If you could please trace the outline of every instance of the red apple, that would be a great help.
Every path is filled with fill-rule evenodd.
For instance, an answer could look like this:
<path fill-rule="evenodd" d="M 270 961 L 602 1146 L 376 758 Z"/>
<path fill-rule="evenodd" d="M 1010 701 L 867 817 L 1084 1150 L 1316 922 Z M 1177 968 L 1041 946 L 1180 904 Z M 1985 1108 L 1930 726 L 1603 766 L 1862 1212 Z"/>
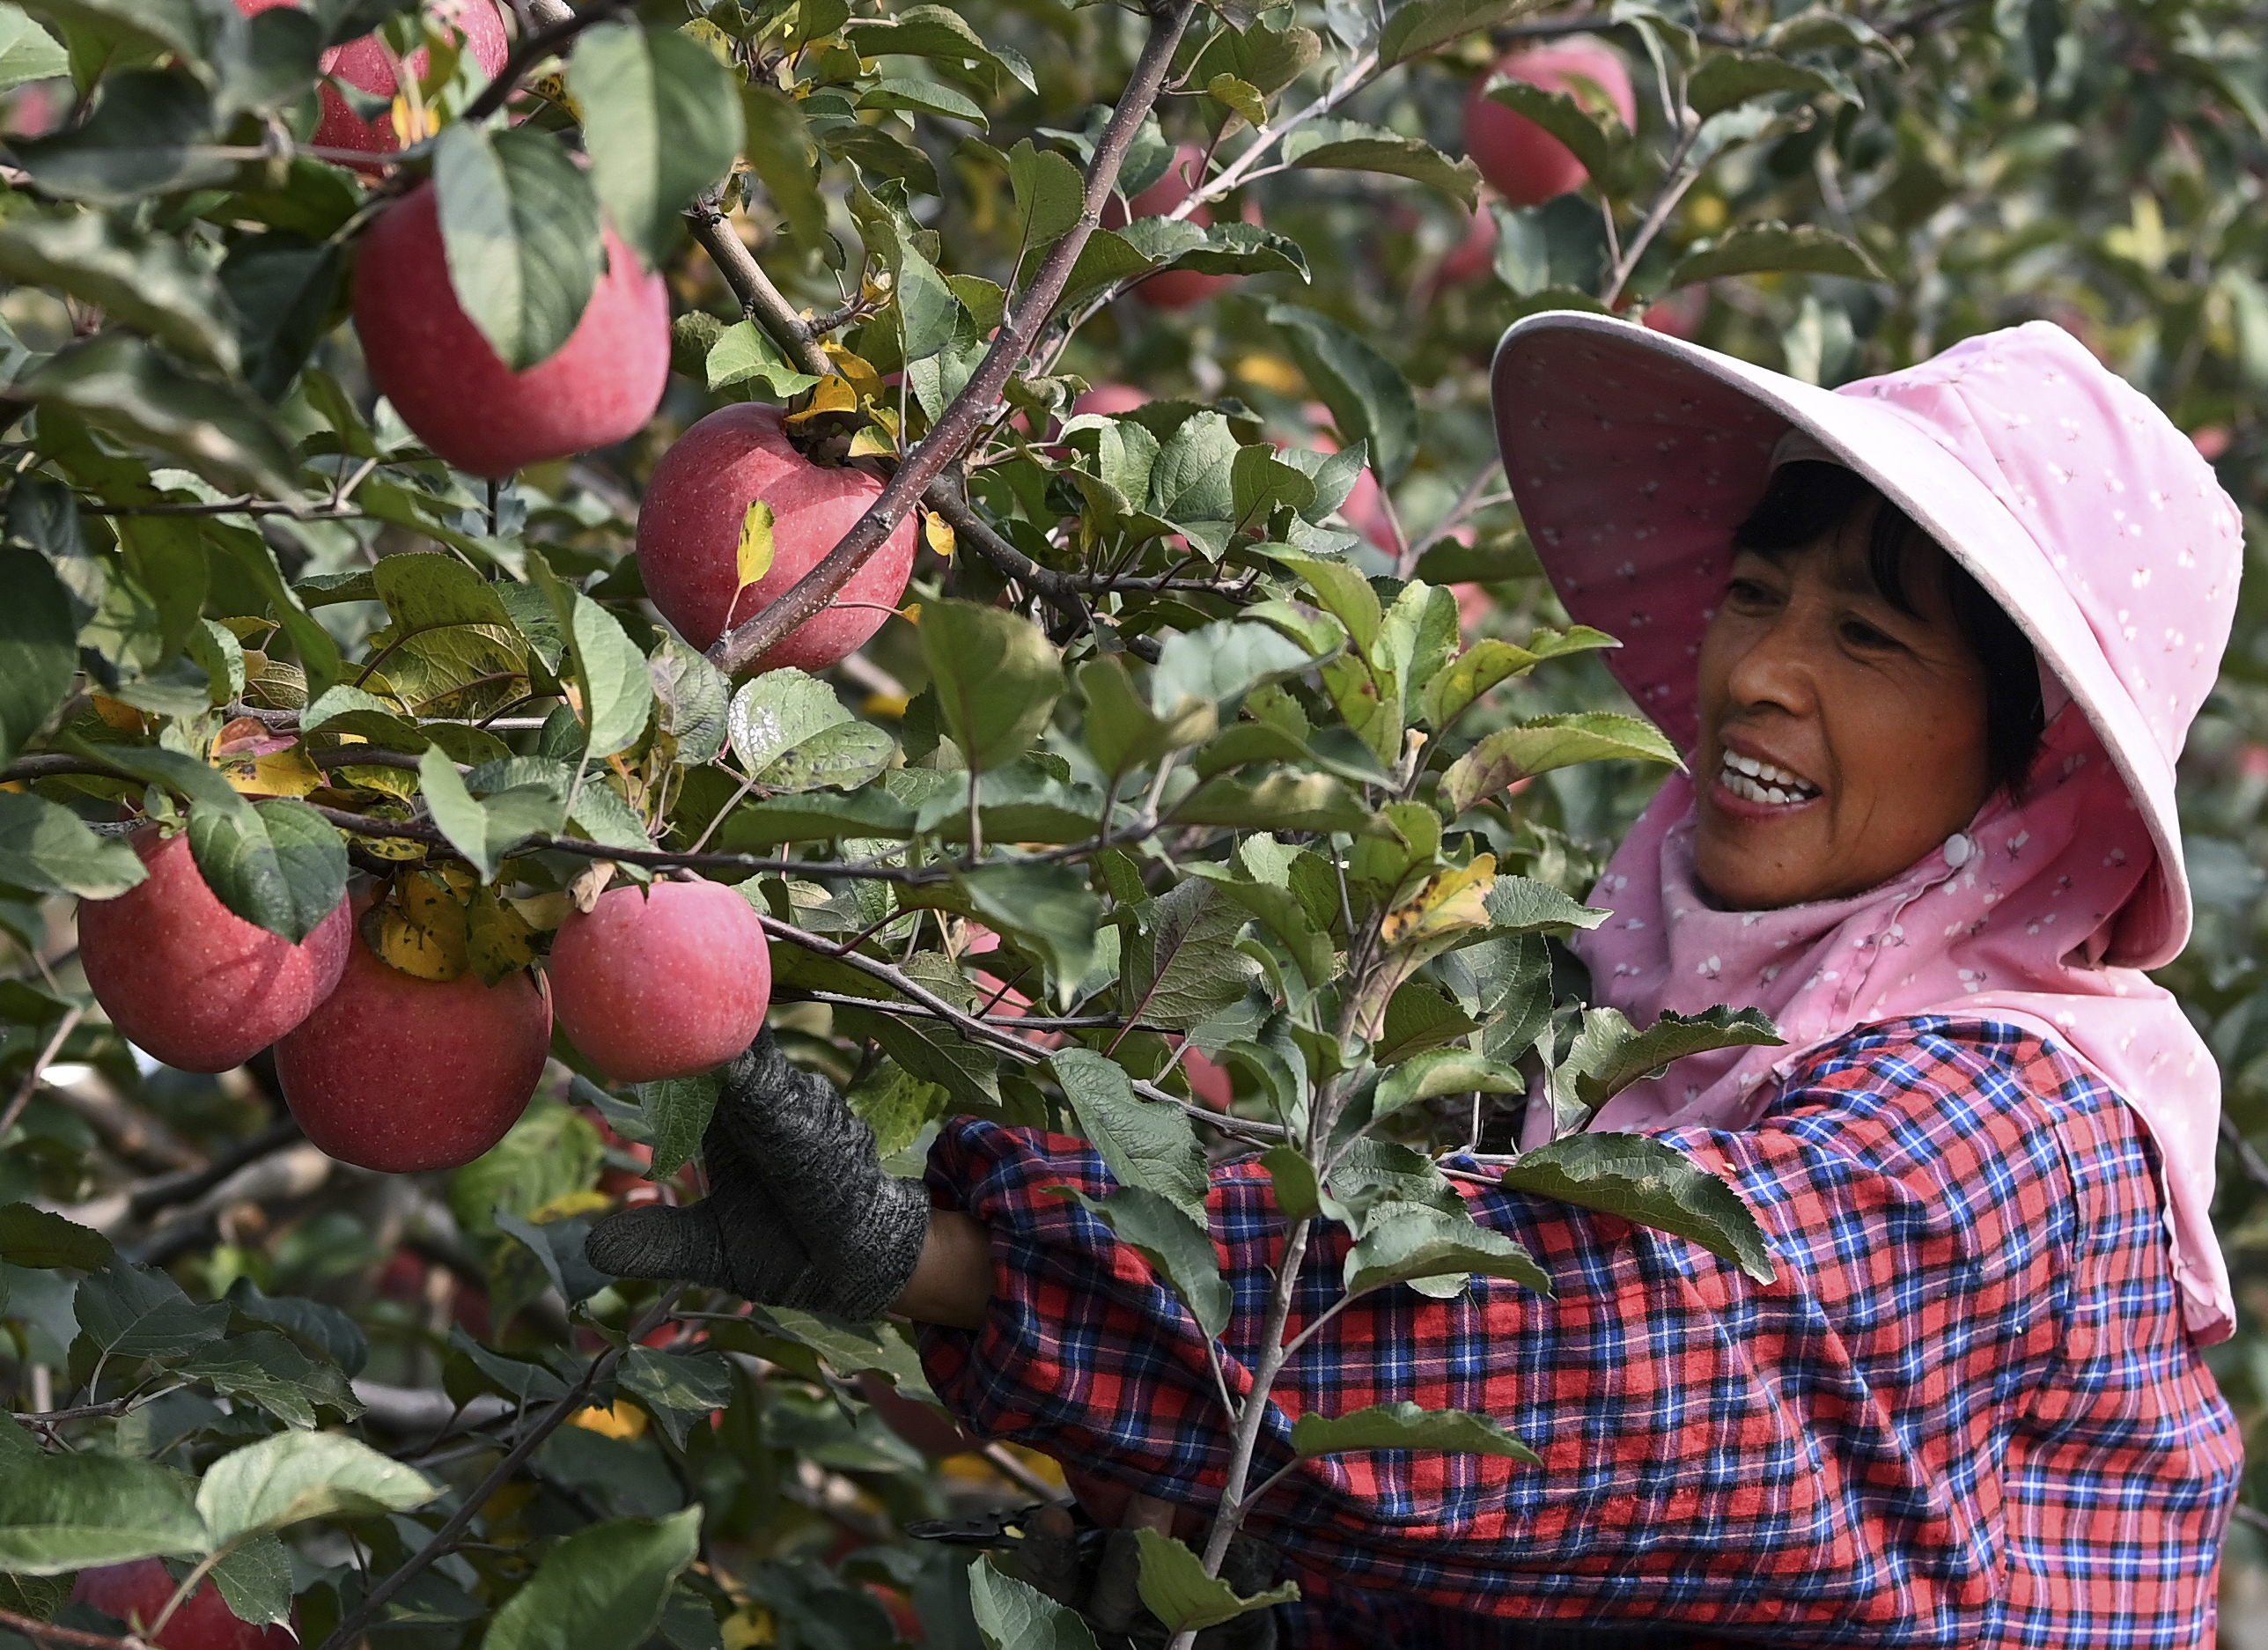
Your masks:
<path fill-rule="evenodd" d="M 1148 404 L 1154 398 L 1146 392 L 1130 385 L 1107 380 L 1094 385 L 1075 399 L 1072 409 L 1074 416 L 1094 415 L 1111 416 L 1134 411 Z"/>
<path fill-rule="evenodd" d="M 716 882 L 662 880 L 644 889 L 624 886 L 602 895 L 591 912 L 571 911 L 559 929 L 549 954 L 548 971 L 558 1021 L 576 1047 L 617 1082 L 642 1082 L 705 1072 L 741 1052 L 761 1030 L 770 1001 L 771 973 L 768 940 L 755 910 L 732 888 Z"/>
<path fill-rule="evenodd" d="M 295 1650 L 298 1642 L 294 1632 L 279 1624 L 261 1628 L 243 1622 L 230 1610 L 215 1583 L 208 1578 L 173 1614 L 161 1634 L 151 1641 L 164 1650 Z M 79 1572 L 70 1596 L 139 1630 L 154 1622 L 177 1588 L 160 1560 L 151 1558 Z"/>
<path fill-rule="evenodd" d="M 1492 271 L 1498 232 L 1496 217 L 1486 198 L 1468 218 L 1466 232 L 1458 244 L 1444 254 L 1434 276 L 1438 287 L 1463 285 L 1482 278 Z"/>
<path fill-rule="evenodd" d="M 391 968 L 355 937 L 337 989 L 276 1047 L 276 1072 L 285 1101 L 312 1141 L 332 1157 L 365 1168 L 395 1173 L 456 1167 L 475 1159 L 499 1140 L 523 1112 L 543 1072 L 549 1052 L 552 1013 L 548 993 L 534 974 L 512 972 L 491 989 L 471 972 L 446 983 L 418 979 Z"/>
<path fill-rule="evenodd" d="M 1515 205 L 1536 205 L 1581 187 L 1588 174 L 1567 146 L 1528 118 L 1485 97 L 1484 90 L 1492 74 L 1502 74 L 1551 92 L 1565 92 L 1586 102 L 1602 93 L 1627 125 L 1635 122 L 1636 105 L 1629 74 L 1619 55 L 1594 38 L 1579 37 L 1507 55 L 1472 85 L 1465 104 L 1464 128 L 1467 152 L 1488 182 Z"/>
<path fill-rule="evenodd" d="M 647 593 L 656 608 L 693 646 L 703 649 L 776 600 L 836 544 L 880 493 L 881 482 L 860 469 L 814 463 L 788 441 L 779 408 L 748 401 L 723 408 L 696 423 L 657 462 L 642 504 L 637 526 L 637 551 Z M 910 514 L 821 610 L 756 662 L 755 671 L 789 666 L 816 673 L 834 666 L 871 639 L 902 597 L 917 548 Z M 774 560 L 762 578 L 739 588 L 738 547 L 747 508 L 760 498 L 773 510 Z"/>
<path fill-rule="evenodd" d="M 335 87 L 327 85 L 320 90 L 320 119 L 311 143 L 317 148 L 355 151 L 377 156 L 392 154 L 403 147 L 387 114 L 368 122 L 357 115 Z M 509 42 L 495 0 L 429 0 L 426 15 L 456 27 L 475 63 L 490 77 L 500 71 L 509 56 Z M 396 63 L 374 33 L 324 51 L 320 63 L 323 73 L 365 92 L 393 98 L 399 90 Z M 299 0 L 235 0 L 239 11 L 249 17 L 278 6 L 298 5 Z M 403 64 L 412 80 L 422 78 L 429 66 L 429 52 L 420 48 Z M 379 169 L 374 163 L 352 163 L 366 172 Z"/>
<path fill-rule="evenodd" d="M 1101 221 L 1105 228 L 1120 229 L 1134 218 L 1164 216 L 1182 203 L 1202 180 L 1204 151 L 1196 144 L 1179 145 L 1166 175 L 1123 204 L 1114 195 L 1104 208 Z M 1130 290 L 1153 308 L 1177 309 L 1192 306 L 1233 283 L 1235 276 L 1205 274 L 1188 269 L 1171 269 L 1140 281 Z M 1186 221 L 1202 229 L 1216 221 L 1209 207 L 1201 204 L 1188 213 Z M 1245 223 L 1260 222 L 1256 203 L 1248 199 L 1242 214 Z"/>
<path fill-rule="evenodd" d="M 234 915 L 213 895 L 196 867 L 186 833 L 167 836 L 151 825 L 129 839 L 151 874 L 119 898 L 84 902 L 77 915 L 81 960 L 90 987 L 121 1035 L 167 1066 L 215 1073 L 232 1069 L 301 1023 L 337 983 L 345 963 L 350 933 L 344 900 L 298 945 Z"/>
<path fill-rule="evenodd" d="M 659 402 L 666 381 L 670 341 L 668 296 L 660 274 L 644 271 L 611 228 L 605 233 L 608 265 L 567 343 L 548 358 L 518 373 L 507 367 L 461 307 L 451 284 L 433 187 L 428 182 L 382 214 L 363 240 L 355 284 L 353 317 L 372 379 L 419 438 L 446 461 L 475 475 L 499 478 L 523 466 L 624 440 L 642 429 Z"/>

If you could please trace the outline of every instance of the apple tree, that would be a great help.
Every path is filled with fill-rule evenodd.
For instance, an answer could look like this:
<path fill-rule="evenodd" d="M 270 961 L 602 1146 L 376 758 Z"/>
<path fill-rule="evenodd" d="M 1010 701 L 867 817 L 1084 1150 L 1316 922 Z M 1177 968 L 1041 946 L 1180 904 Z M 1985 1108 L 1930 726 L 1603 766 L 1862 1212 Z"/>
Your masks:
<path fill-rule="evenodd" d="M 1649 1141 L 1579 1132 L 1601 1101 L 1680 1053 L 1775 1035 L 1752 1013 L 1638 1026 L 1594 1005 L 1556 940 L 1601 919 L 1580 897 L 1672 748 L 1626 704 L 1541 580 L 1493 461 L 1484 366 L 1502 327 L 1540 308 L 1612 309 L 1830 384 L 2038 313 L 2070 324 L 2196 428 L 2250 500 L 2268 348 L 2257 224 L 2268 77 L 2238 7 L 2182 0 L 2139 14 L 2082 1 L 1540 10 L 1526 0 L 946 6 L 844 0 L 25 0 L 0 6 L 0 396 L 6 473 L 0 565 L 0 1645 L 208 1644 L 216 1610 L 320 1646 L 1084 1646 L 1089 1629 L 1001 1558 L 906 1536 L 903 1526 L 1061 1496 L 1057 1463 L 962 1435 L 933 1407 L 907 1331 L 597 1275 L 581 1240 L 624 1203 L 696 1198 L 717 1065 L 769 1018 L 794 1059 L 837 1080 L 905 1174 L 944 1116 L 975 1113 L 1090 1139 L 1119 1184 L 1093 1208 L 1216 1334 L 1226 1310 L 1200 1205 L 1209 1157 L 1263 1153 L 1294 1252 L 1338 1245 L 1349 1293 L 1543 1278 L 1530 1256 L 1466 1216 L 1456 1187 L 1499 1181 L 1634 1214 L 1769 1273 L 1753 1221 L 1721 1184 Z M 2256 850 L 2268 738 L 2250 612 L 2191 776 L 2208 917 L 2180 971 L 2236 1077 L 2232 1144 L 2260 1182 Z M 1282 1295 L 1228 1427 L 1237 1462 L 1203 1540 L 1147 1543 L 1139 1597 L 1174 1643 L 1271 1602 L 1219 1579 L 1228 1541 L 1270 1485 L 1255 1454 L 1285 1340 Z M 1381 1411 L 1308 1418 L 1300 1449 L 1523 1450 L 1487 1416 Z M 1527 1107 L 1561 1138 L 1513 1149 Z"/>

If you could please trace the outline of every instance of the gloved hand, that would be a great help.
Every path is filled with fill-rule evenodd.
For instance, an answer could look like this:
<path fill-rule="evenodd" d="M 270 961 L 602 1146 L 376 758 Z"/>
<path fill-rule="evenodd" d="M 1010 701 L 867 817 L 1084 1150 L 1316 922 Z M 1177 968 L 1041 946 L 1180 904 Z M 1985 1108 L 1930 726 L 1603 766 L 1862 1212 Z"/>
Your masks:
<path fill-rule="evenodd" d="M 829 1081 L 790 1065 L 768 1029 L 726 1068 L 703 1149 L 711 1190 L 708 1199 L 682 1208 L 649 1205 L 620 1212 L 596 1226 L 585 1241 L 591 1264 L 615 1276 L 681 1278 L 733 1291 L 759 1303 L 816 1310 L 858 1321 L 878 1317 L 903 1290 L 918 1263 L 929 1225 L 929 1200 L 921 1184 L 884 1174 L 872 1131 L 854 1115 Z"/>

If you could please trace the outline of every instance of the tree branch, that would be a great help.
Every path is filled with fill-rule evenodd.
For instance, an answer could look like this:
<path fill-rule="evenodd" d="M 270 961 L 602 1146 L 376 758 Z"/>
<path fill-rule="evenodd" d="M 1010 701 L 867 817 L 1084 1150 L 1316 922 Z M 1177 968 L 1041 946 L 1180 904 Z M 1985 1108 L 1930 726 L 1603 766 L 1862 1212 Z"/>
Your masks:
<path fill-rule="evenodd" d="M 476 123 L 502 109 L 524 74 L 533 66 L 571 42 L 581 32 L 598 24 L 635 17 L 635 8 L 625 0 L 593 0 L 586 11 L 569 13 L 562 19 L 527 36 L 517 44 L 495 77 L 462 112 L 460 120 Z"/>
<path fill-rule="evenodd" d="M 0 1626 L 30 1639 L 50 1644 L 70 1646 L 74 1650 L 148 1650 L 148 1641 L 136 1635 L 120 1638 L 59 1626 L 0 1608 Z"/>
<path fill-rule="evenodd" d="M 1079 219 L 1053 247 L 968 383 L 903 461 L 866 513 L 821 561 L 771 605 L 720 639 L 710 651 L 710 659 L 729 675 L 745 670 L 826 606 L 858 569 L 872 557 L 951 462 L 962 455 L 999 401 L 1012 372 L 1052 314 L 1078 257 L 1096 227 L 1137 130 L 1154 103 L 1197 0 L 1173 0 L 1152 16 L 1151 32 L 1135 71 L 1095 149 Z"/>

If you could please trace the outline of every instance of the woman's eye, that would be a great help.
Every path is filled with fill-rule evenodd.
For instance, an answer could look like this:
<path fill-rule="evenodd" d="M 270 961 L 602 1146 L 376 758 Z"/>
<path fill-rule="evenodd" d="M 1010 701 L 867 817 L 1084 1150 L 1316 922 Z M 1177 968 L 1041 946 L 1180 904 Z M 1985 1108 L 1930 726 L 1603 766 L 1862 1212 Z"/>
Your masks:
<path fill-rule="evenodd" d="M 1771 591 L 1757 580 L 1736 578 L 1729 581 L 1727 591 L 1727 602 L 1736 607 L 1747 608 L 1770 604 L 1773 599 Z"/>
<path fill-rule="evenodd" d="M 1896 638 L 1862 621 L 1847 620 L 1842 627 L 1845 640 L 1854 646 L 1873 650 L 1898 646 Z"/>

